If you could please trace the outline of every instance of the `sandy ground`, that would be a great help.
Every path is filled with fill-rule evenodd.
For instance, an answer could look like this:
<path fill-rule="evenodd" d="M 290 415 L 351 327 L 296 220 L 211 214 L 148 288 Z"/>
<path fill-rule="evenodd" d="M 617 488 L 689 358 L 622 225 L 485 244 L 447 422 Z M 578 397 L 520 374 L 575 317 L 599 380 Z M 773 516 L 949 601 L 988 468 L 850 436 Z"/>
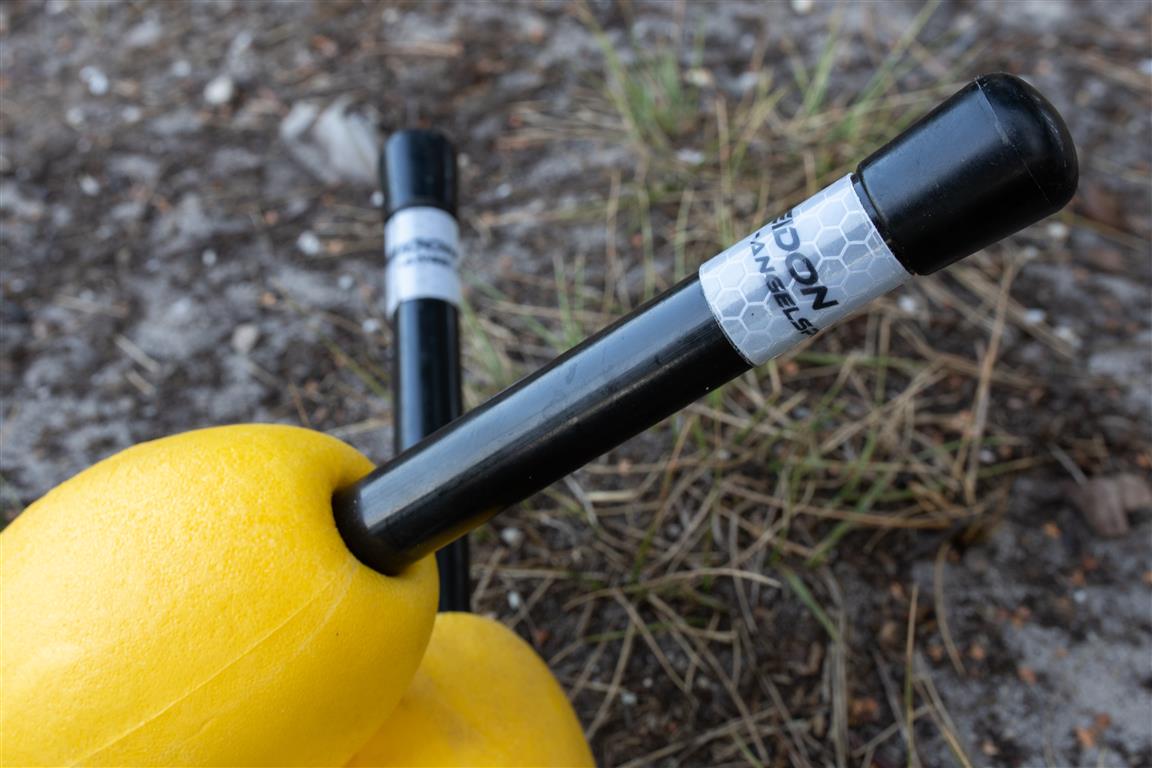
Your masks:
<path fill-rule="evenodd" d="M 391 453 L 379 217 L 370 158 L 332 154 L 305 118 L 336 105 L 382 131 L 419 123 L 448 130 L 462 150 L 463 224 L 473 311 L 469 395 L 472 405 L 565 345 L 524 339 L 514 306 L 537 307 L 551 328 L 558 275 L 571 263 L 637 297 L 647 248 L 670 255 L 678 207 L 654 201 L 648 220 L 604 217 L 615 190 L 649 173 L 605 95 L 604 37 L 629 66 L 653 50 L 672 49 L 702 93 L 738 103 L 763 71 L 788 84 L 794 60 L 816 69 L 832 24 L 843 34 L 828 83 L 833 104 L 860 88 L 921 11 L 898 1 L 844 11 L 819 3 L 624 3 L 426 4 L 204 2 L 195 4 L 63 2 L 0 5 L 0 213 L 3 425 L 0 430 L 0 495 L 7 520 L 70 474 L 132 443 L 196 427 L 241 421 L 299 422 L 338 435 L 380 461 Z M 1018 447 L 1019 462 L 982 499 L 994 499 L 980 525 L 878 536 L 863 531 L 846 535 L 826 566 L 801 574 L 838 625 L 842 642 L 833 642 L 796 590 L 717 588 L 677 632 L 649 637 L 633 630 L 627 600 L 581 601 L 590 591 L 623 588 L 630 574 L 604 553 L 606 532 L 563 510 L 630 477 L 591 470 L 501 520 L 476 546 L 479 608 L 500 616 L 536 645 L 571 693 L 602 764 L 962 765 L 1040 766 L 1152 764 L 1152 519 L 1135 504 L 1115 536 L 1102 536 L 1082 514 L 1117 476 L 1149 477 L 1152 361 L 1152 212 L 1150 208 L 1152 53 L 1148 4 L 1023 1 L 944 4 L 934 11 L 908 51 L 893 92 L 912 91 L 1002 69 L 1027 75 L 1066 115 L 1081 152 L 1082 191 L 1068 213 L 1022 234 L 991 254 L 1021 264 L 1010 294 L 1023 314 L 1000 336 L 999 364 L 1028 384 L 992 383 L 986 418 Z M 931 292 L 910 289 L 897 298 L 929 345 L 980 363 L 989 341 L 980 324 Z M 671 422 L 597 466 L 661 460 L 672 452 L 680 422 Z M 675 156 L 689 165 L 717 148 L 680 132 Z M 769 146 L 776 168 L 801 173 L 806 158 L 788 146 Z M 789 115 L 803 94 L 798 86 L 780 104 Z M 737 219 L 747 225 L 756 206 L 736 203 Z M 625 265 L 613 278 L 600 267 L 610 256 Z M 774 554 L 759 569 L 784 581 Z M 904 635 L 911 614 L 917 631 L 911 654 Z M 702 245 L 687 256 L 690 266 L 712 254 Z M 500 350 L 486 358 L 479 331 Z M 646 263 L 670 270 L 671 255 Z M 971 396 L 950 412 L 968 413 Z"/>

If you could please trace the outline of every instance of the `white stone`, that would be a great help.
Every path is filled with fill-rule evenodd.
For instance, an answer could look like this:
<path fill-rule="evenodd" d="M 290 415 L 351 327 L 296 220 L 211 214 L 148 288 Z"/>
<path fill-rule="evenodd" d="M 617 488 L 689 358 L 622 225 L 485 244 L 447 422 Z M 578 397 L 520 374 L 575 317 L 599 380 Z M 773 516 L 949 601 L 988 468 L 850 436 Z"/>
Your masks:
<path fill-rule="evenodd" d="M 1051 239 L 1057 241 L 1063 241 L 1069 236 L 1069 230 L 1068 226 L 1061 222 L 1057 221 L 1053 221 L 1047 225 L 1046 232 Z"/>
<path fill-rule="evenodd" d="M 916 314 L 920 309 L 920 305 L 917 299 L 913 296 L 906 294 L 901 294 L 897 300 L 897 304 L 900 310 L 908 314 Z"/>
<path fill-rule="evenodd" d="M 104 95 L 110 90 L 110 82 L 108 78 L 99 68 L 90 65 L 82 68 L 79 74 L 80 78 L 87 86 L 90 93 L 97 96 Z"/>
<path fill-rule="evenodd" d="M 255 325 L 249 324 L 243 324 L 236 327 L 233 332 L 231 339 L 231 345 L 235 351 L 241 354 L 247 354 L 253 350 L 260 337 L 260 331 Z"/>
<path fill-rule="evenodd" d="M 1035 308 L 1025 310 L 1023 316 L 1024 322 L 1028 325 L 1038 325 L 1044 322 L 1047 317 L 1046 310 Z"/>
<path fill-rule="evenodd" d="M 308 256 L 315 256 L 321 253 L 322 249 L 322 244 L 319 238 L 311 231 L 305 231 L 298 236 L 296 243 L 297 248 L 304 254 Z"/>
<path fill-rule="evenodd" d="M 1082 344 L 1080 337 L 1074 330 L 1067 326 L 1062 325 L 1054 328 L 1054 334 L 1059 338 L 1065 341 L 1074 347 L 1078 348 Z"/>
<path fill-rule="evenodd" d="M 216 106 L 221 106 L 230 102 L 233 98 L 235 94 L 235 84 L 231 77 L 227 75 L 219 75 L 208 83 L 205 88 L 203 95 L 204 99 L 209 105 Z"/>
<path fill-rule="evenodd" d="M 502 529 L 500 533 L 501 540 L 510 548 L 518 548 L 524 539 L 524 534 L 520 529 L 512 526 L 509 526 Z"/>

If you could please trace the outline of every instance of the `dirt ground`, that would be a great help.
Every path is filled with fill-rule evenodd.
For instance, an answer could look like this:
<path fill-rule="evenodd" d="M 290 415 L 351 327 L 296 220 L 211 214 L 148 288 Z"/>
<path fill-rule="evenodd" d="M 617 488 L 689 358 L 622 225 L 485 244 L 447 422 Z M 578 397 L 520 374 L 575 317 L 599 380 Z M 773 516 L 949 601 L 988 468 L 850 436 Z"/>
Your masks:
<path fill-rule="evenodd" d="M 304 424 L 344 438 L 380 462 L 389 457 L 388 329 L 383 307 L 380 211 L 364 132 L 427 124 L 447 131 L 460 146 L 468 285 L 465 321 L 468 403 L 475 405 L 789 205 L 841 175 L 907 122 L 978 73 L 1003 70 L 1027 76 L 1066 116 L 1081 154 L 1081 192 L 1067 211 L 946 272 L 902 289 L 865 315 L 683 412 L 498 520 L 473 538 L 477 609 L 498 616 L 536 646 L 571 695 L 601 765 L 1152 766 L 1152 565 L 1146 480 L 1152 468 L 1152 16 L 1147 2 L 983 1 L 929 4 L 567 2 L 420 4 L 342 2 L 48 2 L 0 4 L 1 499 L 6 521 L 62 479 L 129 444 L 192 428 L 249 420 Z"/>

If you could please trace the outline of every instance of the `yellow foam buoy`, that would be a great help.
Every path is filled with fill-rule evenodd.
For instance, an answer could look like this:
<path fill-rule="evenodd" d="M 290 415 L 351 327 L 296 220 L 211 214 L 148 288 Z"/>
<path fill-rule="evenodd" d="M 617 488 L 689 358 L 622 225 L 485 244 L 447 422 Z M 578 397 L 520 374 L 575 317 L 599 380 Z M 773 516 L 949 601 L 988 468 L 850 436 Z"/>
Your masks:
<path fill-rule="evenodd" d="M 493 620 L 471 614 L 449 613 L 437 615 L 430 643 L 411 686 L 382 727 L 348 764 L 354 766 L 594 766 L 594 762 L 578 721 L 562 689 L 533 649 L 512 631 Z"/>
<path fill-rule="evenodd" d="M 196 431 L 136 446 L 99 463 L 62 484 L 26 510 L 0 537 L 0 763 L 7 765 L 239 765 L 342 764 L 371 736 L 408 687 L 432 631 L 437 587 L 434 561 L 422 561 L 398 577 L 385 577 L 360 564 L 347 550 L 333 523 L 330 501 L 333 490 L 368 473 L 371 462 L 338 440 L 299 428 L 250 425 Z"/>

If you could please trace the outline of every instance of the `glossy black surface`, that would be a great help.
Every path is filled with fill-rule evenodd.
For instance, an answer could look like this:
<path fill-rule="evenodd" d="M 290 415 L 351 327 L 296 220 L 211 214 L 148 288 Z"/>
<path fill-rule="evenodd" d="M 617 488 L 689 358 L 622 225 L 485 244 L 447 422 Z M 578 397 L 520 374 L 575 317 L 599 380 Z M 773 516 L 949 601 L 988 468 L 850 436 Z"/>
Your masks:
<path fill-rule="evenodd" d="M 426 206 L 439 208 L 456 216 L 458 179 L 455 150 L 449 140 L 438 131 L 422 130 L 406 130 L 394 133 L 390 136 L 380 157 L 380 176 L 385 197 L 386 216 L 407 207 Z"/>
<path fill-rule="evenodd" d="M 393 318 L 394 347 L 393 364 L 395 423 L 394 446 L 399 453 L 459 416 L 462 410 L 459 347 L 458 311 L 451 303 L 437 299 L 417 299 L 399 303 Z"/>
<path fill-rule="evenodd" d="M 1005 74 L 984 75 L 964 88 L 859 165 L 856 176 L 858 192 L 863 189 L 874 220 L 897 257 L 910 272 L 928 275 L 1062 208 L 1073 196 L 1079 178 L 1076 152 L 1064 121 L 1044 97 L 1021 79 Z"/>
<path fill-rule="evenodd" d="M 522 500 L 745 371 L 749 367 L 724 336 L 711 313 L 696 277 L 692 277 L 588 340 L 384 466 L 357 485 L 339 492 L 334 500 L 338 527 L 352 551 L 367 565 L 389 574 L 459 537 L 508 506 Z"/>
<path fill-rule="evenodd" d="M 393 319 L 394 341 L 393 387 L 395 411 L 394 448 L 399 454 L 462 414 L 459 324 L 457 309 L 451 303 L 437 299 L 417 299 L 399 303 Z M 469 543 L 466 537 L 462 537 L 437 552 L 440 587 L 440 611 L 470 611 L 471 592 Z"/>

